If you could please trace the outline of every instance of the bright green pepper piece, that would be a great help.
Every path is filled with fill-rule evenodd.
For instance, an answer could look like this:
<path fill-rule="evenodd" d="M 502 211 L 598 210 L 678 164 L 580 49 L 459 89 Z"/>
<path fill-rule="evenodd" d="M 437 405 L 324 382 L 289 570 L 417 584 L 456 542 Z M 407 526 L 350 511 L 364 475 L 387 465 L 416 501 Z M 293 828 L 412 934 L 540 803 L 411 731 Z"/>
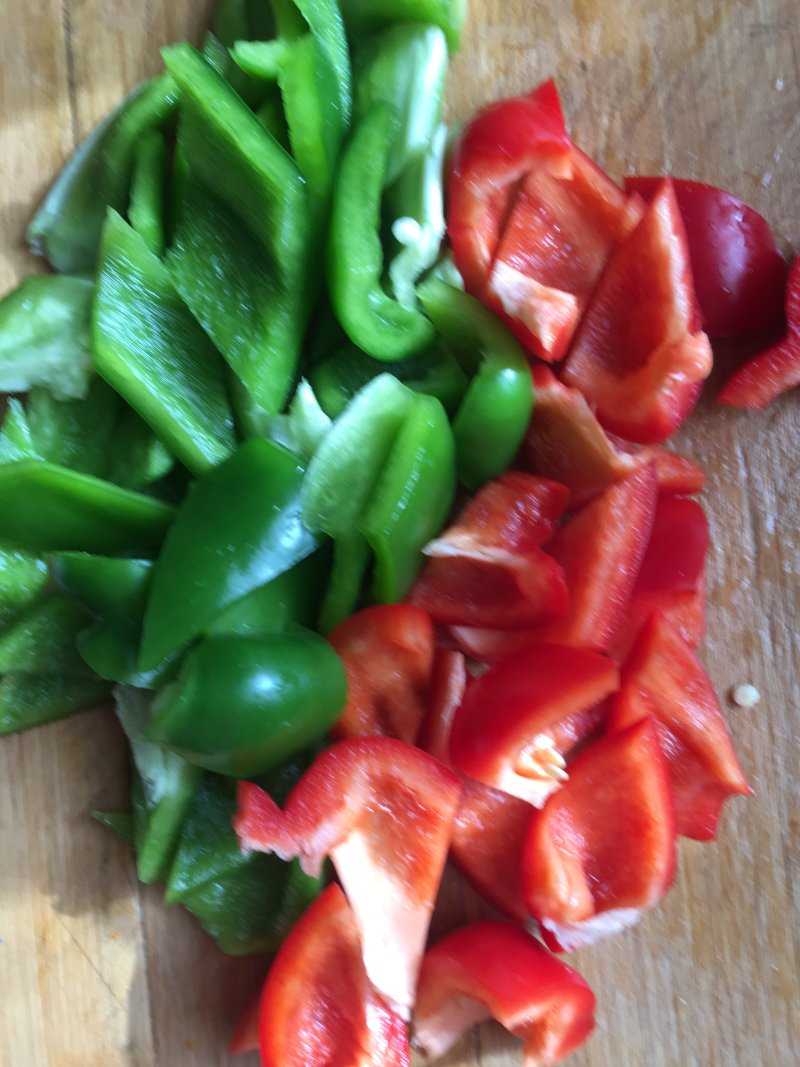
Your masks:
<path fill-rule="evenodd" d="M 15 672 L 31 674 L 58 673 L 69 675 L 86 675 L 86 669 L 78 656 L 75 642 L 78 632 L 88 623 L 88 613 L 82 608 L 57 593 L 31 606 L 9 626 L 0 632 L 0 675 Z"/>
<path fill-rule="evenodd" d="M 110 688 L 107 682 L 89 675 L 69 674 L 33 674 L 13 671 L 0 678 L 0 736 L 11 734 L 103 705 L 109 697 Z"/>
<path fill-rule="evenodd" d="M 351 36 L 368 33 L 395 22 L 408 22 L 429 23 L 440 27 L 446 35 L 451 52 L 458 50 L 466 9 L 466 0 L 340 0 L 345 23 Z"/>
<path fill-rule="evenodd" d="M 458 477 L 466 488 L 473 491 L 508 468 L 517 452 L 529 423 L 533 406 L 533 387 L 529 363 L 522 348 L 505 326 L 473 297 L 432 277 L 419 289 L 419 296 L 425 310 L 440 333 L 474 369 L 475 375 L 456 414 L 453 425 L 458 461 Z"/>
<path fill-rule="evenodd" d="M 194 483 L 179 511 L 157 563 L 145 617 L 140 663 L 143 670 L 150 670 L 201 633 L 231 604 L 295 565 L 317 547 L 317 538 L 301 523 L 300 500 L 303 468 L 288 451 L 266 440 L 254 437 L 239 448 L 228 460 Z"/>
<path fill-rule="evenodd" d="M 177 657 L 169 657 L 160 665 L 151 671 L 140 671 L 138 663 L 138 656 L 140 640 L 140 628 L 102 619 L 97 619 L 77 635 L 75 643 L 78 652 L 85 663 L 98 677 L 117 683 L 143 689 L 158 689 L 174 677 L 178 667 Z"/>
<path fill-rule="evenodd" d="M 331 419 L 323 411 L 310 384 L 304 379 L 299 383 L 287 414 L 274 416 L 265 427 L 265 436 L 298 455 L 304 461 L 308 461 L 315 453 L 331 429 Z"/>
<path fill-rule="evenodd" d="M 27 230 L 27 239 L 35 253 L 46 257 L 57 271 L 73 273 L 90 272 L 95 266 L 101 233 L 108 206 L 122 213 L 127 209 L 130 183 L 137 150 L 143 135 L 149 130 L 161 127 L 173 112 L 177 102 L 175 86 L 170 77 L 162 76 L 137 86 L 121 104 L 94 129 L 73 155 L 51 188 Z"/>
<path fill-rule="evenodd" d="M 32 390 L 27 400 L 25 415 L 28 424 L 33 452 L 30 458 L 37 458 L 86 474 L 102 478 L 108 477 L 112 457 L 116 451 L 115 431 L 123 409 L 122 401 L 104 381 L 96 377 L 92 379 L 87 396 L 81 400 L 58 401 L 45 389 Z"/>
<path fill-rule="evenodd" d="M 233 777 L 253 776 L 276 766 L 323 736 L 340 715 L 346 701 L 347 685 L 343 665 L 331 646 L 321 636 L 298 627 L 292 632 L 257 636 L 227 635 L 209 637 L 188 652 L 176 680 L 160 691 L 147 735 L 201 767 Z"/>
<path fill-rule="evenodd" d="M 39 458 L 35 443 L 32 437 L 25 410 L 21 402 L 15 398 L 7 399 L 5 415 L 0 433 L 0 465 L 16 462 L 22 460 Z"/>
<path fill-rule="evenodd" d="M 94 291 L 94 281 L 81 277 L 49 275 L 27 277 L 19 286 L 0 301 L 0 392 L 23 392 L 36 385 L 46 385 L 59 400 L 85 396 L 88 386 L 91 361 L 90 344 L 90 312 Z"/>
<path fill-rule="evenodd" d="M 166 197 L 166 148 L 163 135 L 157 130 L 150 130 L 142 138 L 138 146 L 132 179 L 128 215 L 132 228 L 141 236 L 149 251 L 158 256 L 163 255 L 166 242 L 165 227 Z"/>
<path fill-rule="evenodd" d="M 7 545 L 36 553 L 43 552 L 79 550 L 107 554 L 128 554 L 140 552 L 145 556 L 158 550 L 174 514 L 174 509 L 161 501 L 124 489 L 105 481 L 48 463 L 32 460 L 0 465 L 0 537 Z"/>
<path fill-rule="evenodd" d="M 6 626 L 25 609 L 40 599 L 48 584 L 48 570 L 45 562 L 22 552 L 0 548 L 0 626 Z"/>
<path fill-rule="evenodd" d="M 51 555 L 48 561 L 53 581 L 61 592 L 81 605 L 97 617 L 119 623 L 134 621 L 141 623 L 152 577 L 153 563 L 149 560 L 106 557 L 82 552 L 62 552 Z"/>
<path fill-rule="evenodd" d="M 307 316 L 308 232 L 307 199 L 298 168 L 228 84 L 186 43 L 163 50 L 164 62 L 181 89 L 181 119 L 178 142 L 188 161 L 189 176 L 167 259 L 180 295 L 257 402 L 271 415 L 281 410 L 293 380 Z"/>
<path fill-rule="evenodd" d="M 152 714 L 153 694 L 128 686 L 118 686 L 115 690 L 115 711 L 130 743 L 140 792 L 134 803 L 134 828 L 138 876 L 142 882 L 151 883 L 165 879 L 170 868 L 186 813 L 202 779 L 202 771 L 176 754 L 149 740 L 145 736 Z"/>
<path fill-rule="evenodd" d="M 422 561 L 422 548 L 441 529 L 450 510 L 455 492 L 455 447 L 447 416 L 440 402 L 434 397 L 417 395 L 395 442 L 364 520 L 362 528 L 375 554 L 373 589 L 375 599 L 381 602 L 398 601 L 405 595 Z"/>
<path fill-rule="evenodd" d="M 233 421 L 226 393 L 224 364 L 182 303 L 163 264 L 147 248 L 143 240 L 119 216 L 111 212 L 104 230 L 97 295 L 94 310 L 94 363 L 99 373 L 136 409 L 168 447 L 193 473 L 200 473 L 220 462 L 234 447 Z"/>
<path fill-rule="evenodd" d="M 384 290 L 382 283 L 384 261 L 380 233 L 381 198 L 388 155 L 397 129 L 395 114 L 389 106 L 381 103 L 374 106 L 357 126 L 343 153 L 339 175 L 334 191 L 328 246 L 328 283 L 333 306 L 341 324 L 352 341 L 372 357 L 390 362 L 408 358 L 431 344 L 435 335 L 434 327 L 419 311 L 404 307 Z"/>
<path fill-rule="evenodd" d="M 340 534 L 334 542 L 333 564 L 329 581 L 317 621 L 317 628 L 323 633 L 327 634 L 355 611 L 359 603 L 371 561 L 371 553 L 369 545 L 361 531 L 354 530 L 349 534 Z"/>

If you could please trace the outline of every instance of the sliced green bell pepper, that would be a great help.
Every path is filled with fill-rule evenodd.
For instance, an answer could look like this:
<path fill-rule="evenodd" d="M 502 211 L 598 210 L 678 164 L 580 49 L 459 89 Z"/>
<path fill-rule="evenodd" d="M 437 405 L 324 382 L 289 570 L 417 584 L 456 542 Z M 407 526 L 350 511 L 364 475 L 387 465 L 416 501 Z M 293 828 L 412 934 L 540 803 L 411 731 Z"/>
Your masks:
<path fill-rule="evenodd" d="M 87 671 L 78 653 L 75 642 L 77 634 L 89 621 L 88 613 L 77 604 L 56 593 L 30 606 L 12 623 L 0 632 L 0 675 L 8 673 L 86 675 Z"/>
<path fill-rule="evenodd" d="M 146 556 L 157 551 L 174 514 L 174 509 L 165 503 L 96 478 L 45 462 L 32 460 L 0 465 L 0 539 L 10 546 L 34 553 L 77 550 L 106 554 L 142 554 Z"/>
<path fill-rule="evenodd" d="M 175 471 L 175 460 L 173 456 L 154 434 L 150 427 L 132 408 L 124 407 L 115 429 L 108 470 L 108 479 L 126 488 L 145 489 L 159 496 L 164 487 L 157 484 Z M 181 472 L 177 470 L 176 475 L 180 478 Z"/>
<path fill-rule="evenodd" d="M 165 226 L 166 218 L 166 148 L 163 134 L 158 130 L 151 130 L 144 134 L 138 146 L 131 185 L 128 215 L 131 226 L 142 238 L 149 251 L 158 256 L 163 255 L 166 242 Z"/>
<path fill-rule="evenodd" d="M 0 547 L 0 626 L 6 626 L 25 609 L 40 599 L 48 585 L 48 572 L 46 563 L 42 560 L 21 552 Z"/>
<path fill-rule="evenodd" d="M 200 473 L 221 461 L 234 447 L 233 418 L 227 398 L 224 364 L 179 297 L 163 264 L 147 248 L 143 239 L 116 214 L 111 211 L 103 234 L 99 278 L 93 316 L 94 362 L 96 369 L 140 414 L 172 452 L 194 473 Z"/>
<path fill-rule="evenodd" d="M 80 604 L 96 617 L 120 623 L 132 621 L 141 623 L 152 577 L 153 563 L 149 560 L 106 557 L 82 552 L 63 552 L 50 555 L 48 563 L 54 583 L 63 594 Z"/>
<path fill-rule="evenodd" d="M 162 127 L 177 105 L 177 93 L 173 82 L 168 76 L 161 76 L 136 87 L 120 105 L 93 130 L 72 156 L 52 186 L 28 228 L 27 239 L 35 253 L 46 257 L 57 271 L 73 273 L 90 272 L 95 266 L 101 232 L 108 207 L 123 213 L 128 205 L 129 189 L 137 151 L 142 137 L 147 131 Z"/>
<path fill-rule="evenodd" d="M 351 340 L 361 349 L 374 358 L 392 362 L 412 356 L 431 344 L 435 335 L 434 327 L 419 311 L 404 307 L 383 289 L 384 256 L 381 241 L 381 204 L 387 160 L 397 129 L 396 114 L 390 106 L 379 102 L 359 122 L 343 152 L 339 174 L 334 191 L 327 260 L 329 292 L 336 315 Z"/>
<path fill-rule="evenodd" d="M 348 534 L 340 534 L 334 542 L 333 563 L 330 578 L 320 610 L 316 627 L 323 633 L 327 634 L 355 611 L 359 604 L 371 561 L 371 552 L 370 547 L 360 530 L 355 530 Z"/>
<path fill-rule="evenodd" d="M 81 277 L 49 275 L 28 277 L 0 301 L 0 392 L 23 392 L 36 385 L 46 385 L 58 399 L 81 397 L 87 392 L 91 362 L 90 349 L 90 312 L 94 291 L 94 281 Z"/>
<path fill-rule="evenodd" d="M 87 395 L 82 399 L 60 402 L 45 389 L 33 389 L 27 399 L 25 413 L 34 457 L 86 474 L 101 478 L 108 477 L 111 461 L 116 451 L 115 431 L 123 409 L 123 403 L 104 381 L 93 376 Z"/>
<path fill-rule="evenodd" d="M 150 670 L 201 633 L 231 604 L 295 565 L 317 548 L 317 538 L 301 523 L 300 494 L 304 469 L 288 451 L 268 441 L 255 437 L 240 447 L 229 459 L 194 483 L 182 504 L 157 563 L 145 617 L 140 663 L 143 670 Z"/>
<path fill-rule="evenodd" d="M 243 40 L 265 40 L 273 36 L 276 28 L 270 4 L 261 0 L 220 0 L 216 7 L 212 28 L 213 34 L 227 47 L 232 47 L 235 42 Z"/>
<path fill-rule="evenodd" d="M 89 675 L 69 674 L 34 674 L 14 671 L 0 678 L 0 736 L 14 733 L 100 706 L 109 699 L 110 688 L 107 682 Z"/>
<path fill-rule="evenodd" d="M 466 0 L 341 0 L 342 11 L 349 33 L 356 36 L 371 32 L 394 22 L 408 22 L 429 23 L 440 27 L 446 35 L 451 52 L 458 50 L 466 9 Z"/>
<path fill-rule="evenodd" d="M 323 736 L 340 715 L 346 701 L 347 685 L 343 665 L 331 646 L 321 636 L 299 627 L 289 632 L 256 636 L 226 635 L 206 638 L 187 653 L 177 678 L 159 693 L 147 736 L 203 768 L 234 777 L 253 776 L 276 766 Z"/>
<path fill-rule="evenodd" d="M 305 189 L 296 165 L 227 83 L 192 47 L 185 43 L 163 50 L 164 62 L 182 91 L 179 145 L 187 160 L 189 173 L 167 260 L 180 295 L 258 404 L 270 414 L 280 412 L 292 384 L 308 312 L 307 284 L 309 224 Z"/>
<path fill-rule="evenodd" d="M 419 288 L 419 296 L 425 310 L 444 339 L 450 343 L 474 375 L 453 422 L 459 479 L 466 488 L 473 491 L 508 468 L 517 452 L 529 423 L 533 406 L 533 386 L 529 363 L 522 348 L 507 328 L 474 298 L 436 278 L 430 278 Z"/>

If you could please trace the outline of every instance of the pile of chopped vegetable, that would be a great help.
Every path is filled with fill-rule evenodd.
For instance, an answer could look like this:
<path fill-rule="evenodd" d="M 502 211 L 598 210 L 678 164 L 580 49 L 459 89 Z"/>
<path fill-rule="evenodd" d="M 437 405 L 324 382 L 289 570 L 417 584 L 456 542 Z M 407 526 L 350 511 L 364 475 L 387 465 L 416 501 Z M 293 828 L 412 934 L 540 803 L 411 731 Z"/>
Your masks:
<path fill-rule="evenodd" d="M 264 1066 L 409 1063 L 409 1035 L 430 1056 L 442 1055 L 472 1023 L 492 1016 L 523 1041 L 526 1064 L 558 1062 L 593 1030 L 595 995 L 557 955 L 629 927 L 670 888 L 678 838 L 714 839 L 724 799 L 749 792 L 715 694 L 695 651 L 705 632 L 703 470 L 663 445 L 690 413 L 713 363 L 712 338 L 752 333 L 786 319 L 784 336 L 733 373 L 718 400 L 758 408 L 800 381 L 800 259 L 788 270 L 764 219 L 728 192 L 694 182 L 638 177 L 619 187 L 570 140 L 554 83 L 488 106 L 457 132 L 445 128 L 442 110 L 448 55 L 459 46 L 462 0 L 224 0 L 201 53 L 185 42 L 163 50 L 165 73 L 136 88 L 74 153 L 29 226 L 29 242 L 55 272 L 29 278 L 0 302 L 0 388 L 11 394 L 0 434 L 0 734 L 38 725 L 112 700 L 132 753 L 131 811 L 95 814 L 134 846 L 141 881 L 164 883 L 166 901 L 187 907 L 227 954 L 277 952 L 262 991 L 233 1035 L 234 1050 L 259 1047 Z M 430 920 L 448 856 L 502 917 L 460 928 L 426 950 Z"/>

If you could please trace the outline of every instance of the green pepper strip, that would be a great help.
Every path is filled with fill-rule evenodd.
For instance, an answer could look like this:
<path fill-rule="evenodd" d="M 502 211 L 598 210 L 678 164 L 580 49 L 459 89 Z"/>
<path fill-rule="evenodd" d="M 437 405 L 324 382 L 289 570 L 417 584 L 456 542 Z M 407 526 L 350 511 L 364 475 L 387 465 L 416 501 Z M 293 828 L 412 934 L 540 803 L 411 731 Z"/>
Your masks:
<path fill-rule="evenodd" d="M 0 539 L 11 546 L 35 553 L 68 550 L 80 550 L 105 554 L 129 554 L 139 552 L 146 556 L 158 549 L 174 514 L 174 509 L 161 501 L 119 487 L 108 482 L 47 463 L 33 460 L 0 465 Z"/>
<path fill-rule="evenodd" d="M 260 0 L 221 0 L 217 5 L 212 28 L 214 35 L 227 47 L 232 47 L 236 41 L 253 39 L 258 40 L 271 38 L 275 31 L 275 24 L 270 4 Z"/>
<path fill-rule="evenodd" d="M 157 699 L 147 736 L 205 769 L 236 777 L 250 776 L 271 769 L 323 736 L 341 714 L 346 700 L 347 686 L 343 665 L 330 644 L 317 634 L 298 627 L 289 632 L 254 636 L 224 635 L 207 638 L 188 652 L 175 682 L 163 688 Z"/>
<path fill-rule="evenodd" d="M 433 342 L 435 334 L 432 324 L 416 310 L 405 308 L 386 293 L 381 284 L 384 265 L 380 234 L 380 212 L 386 162 L 396 128 L 394 113 L 387 105 L 377 104 L 360 123 L 343 152 L 339 176 L 334 192 L 332 216 L 328 246 L 328 277 L 331 299 L 338 318 L 351 340 L 372 357 L 390 362 L 410 357 Z"/>
<path fill-rule="evenodd" d="M 201 633 L 231 604 L 295 565 L 317 547 L 317 538 L 301 523 L 300 500 L 303 468 L 288 451 L 264 439 L 253 438 L 238 449 L 229 459 L 194 483 L 182 504 L 157 563 L 145 616 L 140 662 L 142 670 L 150 670 Z"/>
<path fill-rule="evenodd" d="M 447 416 L 440 402 L 434 397 L 417 394 L 395 442 L 364 520 L 362 529 L 376 556 L 372 590 L 378 602 L 398 601 L 405 595 L 422 561 L 422 548 L 441 529 L 450 510 L 455 492 L 455 447 Z"/>
<path fill-rule="evenodd" d="M 181 89 L 181 121 L 178 141 L 189 165 L 189 176 L 167 259 L 180 295 L 259 405 L 272 415 L 281 410 L 293 380 L 307 316 L 308 233 L 307 198 L 296 165 L 227 83 L 186 43 L 163 50 L 164 61 Z"/>
<path fill-rule="evenodd" d="M 521 347 L 505 326 L 474 298 L 435 278 L 430 278 L 418 289 L 421 303 L 440 334 L 453 345 L 457 353 L 477 370 L 454 419 L 453 428 L 456 443 L 459 481 L 472 492 L 508 468 L 517 452 L 529 423 L 533 406 L 533 387 L 529 364 Z"/>
<path fill-rule="evenodd" d="M 62 673 L 66 675 L 86 675 L 86 669 L 76 655 L 75 639 L 79 631 L 87 624 L 88 616 L 84 609 L 57 593 L 30 607 L 8 627 L 0 632 L 0 674 L 18 672 L 31 674 Z"/>
<path fill-rule="evenodd" d="M 107 682 L 91 676 L 71 674 L 34 674 L 14 671 L 0 678 L 0 736 L 9 734 L 69 716 L 104 704 L 109 697 L 110 689 Z"/>
<path fill-rule="evenodd" d="M 194 473 L 200 473 L 221 461 L 234 448 L 233 419 L 227 399 L 224 363 L 181 301 L 163 264 L 147 248 L 144 241 L 116 214 L 111 212 L 103 235 L 99 279 L 94 311 L 94 362 L 99 373 L 129 402 L 173 453 Z"/>
<path fill-rule="evenodd" d="M 77 273 L 90 271 L 94 268 L 107 207 L 123 213 L 127 208 L 130 183 L 137 149 L 143 134 L 164 124 L 177 105 L 177 95 L 172 78 L 162 76 L 136 87 L 116 110 L 97 126 L 75 152 L 51 188 L 28 229 L 27 238 L 34 252 L 45 256 L 57 271 Z"/>
<path fill-rule="evenodd" d="M 128 216 L 132 227 L 143 239 L 149 251 L 158 256 L 162 256 L 166 245 L 165 224 L 166 202 L 166 149 L 163 135 L 157 130 L 150 130 L 142 138 L 139 144 L 132 178 Z"/>
<path fill-rule="evenodd" d="M 440 27 L 446 35 L 451 52 L 458 50 L 466 9 L 466 0 L 341 0 L 341 6 L 346 26 L 351 36 L 366 34 L 394 22 L 408 22 L 429 23 Z"/>
<path fill-rule="evenodd" d="M 0 626 L 6 626 L 28 607 L 41 597 L 48 585 L 48 575 L 47 566 L 44 561 L 18 551 L 0 548 Z"/>

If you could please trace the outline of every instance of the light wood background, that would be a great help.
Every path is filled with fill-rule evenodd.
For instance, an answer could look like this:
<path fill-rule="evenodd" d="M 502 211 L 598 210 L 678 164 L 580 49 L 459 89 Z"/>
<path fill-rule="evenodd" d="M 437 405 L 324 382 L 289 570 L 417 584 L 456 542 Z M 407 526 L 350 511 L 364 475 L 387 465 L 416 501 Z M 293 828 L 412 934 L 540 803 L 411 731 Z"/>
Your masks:
<path fill-rule="evenodd" d="M 710 480 L 705 500 L 712 526 L 707 666 L 722 695 L 737 681 L 754 681 L 763 699 L 752 712 L 729 708 L 731 727 L 756 796 L 731 802 L 715 845 L 682 844 L 676 888 L 640 927 L 573 958 L 598 993 L 598 1032 L 573 1061 L 577 1067 L 788 1067 L 800 1061 L 798 957 L 798 664 L 800 434 L 797 392 L 759 416 L 714 408 L 707 400 L 682 436 L 683 449 L 706 465 Z M 107 714 L 94 713 L 0 742 L 0 1063 L 5 1067 L 215 1067 L 229 1063 L 223 1048 L 237 1006 L 264 966 L 262 961 L 226 961 L 183 913 L 163 909 L 158 891 L 137 886 L 129 852 L 89 818 L 90 808 L 121 806 L 125 801 L 124 760 L 119 734 Z M 485 100 L 524 89 L 554 73 L 576 140 L 614 174 L 662 171 L 722 184 L 751 202 L 769 218 L 787 249 L 800 246 L 800 11 L 793 0 L 473 0 L 463 51 L 454 66 L 449 99 L 453 118 L 464 117 Z M 0 0 L 0 291 L 35 265 L 21 243 L 26 220 L 59 166 L 88 129 L 133 83 L 159 69 L 158 46 L 185 36 L 197 41 L 208 18 L 209 0 Z M 502 1067 L 519 1062 L 518 1047 L 488 1025 L 464 1040 L 445 1063 Z M 437 918 L 438 930 L 479 906 L 452 878 L 444 893 L 450 917 Z"/>

